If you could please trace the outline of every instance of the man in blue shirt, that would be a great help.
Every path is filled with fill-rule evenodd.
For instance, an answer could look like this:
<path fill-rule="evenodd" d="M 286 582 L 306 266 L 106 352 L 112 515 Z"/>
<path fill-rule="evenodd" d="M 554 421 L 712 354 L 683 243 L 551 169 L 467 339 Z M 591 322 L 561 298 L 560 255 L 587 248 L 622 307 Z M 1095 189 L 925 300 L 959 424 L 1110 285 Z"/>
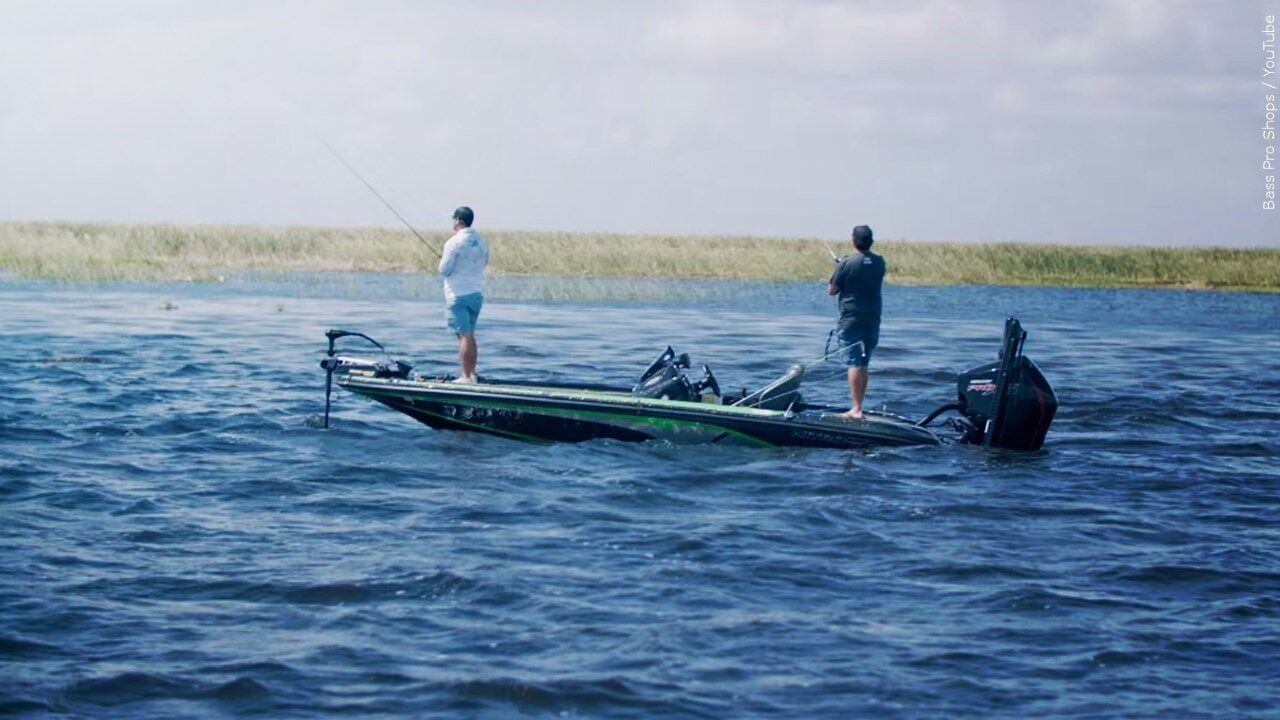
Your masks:
<path fill-rule="evenodd" d="M 874 234 L 869 226 L 861 225 L 853 228 L 852 239 L 856 252 L 841 259 L 829 281 L 828 296 L 839 296 L 840 317 L 838 323 L 841 342 L 847 349 L 848 378 L 852 406 L 843 416 L 854 419 L 864 418 L 862 407 L 868 382 L 870 355 L 878 343 L 881 314 L 881 290 L 886 269 L 884 258 L 870 251 Z"/>

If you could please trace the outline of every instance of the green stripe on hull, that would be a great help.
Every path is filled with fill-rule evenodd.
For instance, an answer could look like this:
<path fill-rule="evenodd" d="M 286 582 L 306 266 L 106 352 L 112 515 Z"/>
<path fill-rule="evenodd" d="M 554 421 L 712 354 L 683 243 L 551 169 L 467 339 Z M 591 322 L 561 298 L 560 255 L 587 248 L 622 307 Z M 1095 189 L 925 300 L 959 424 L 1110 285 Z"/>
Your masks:
<path fill-rule="evenodd" d="M 748 434 L 718 425 L 698 421 L 661 418 L 640 415 L 634 416 L 623 416 L 619 414 L 587 410 L 563 410 L 554 408 L 547 410 L 539 409 L 538 412 L 573 418 L 579 415 L 600 417 L 621 424 L 638 423 L 677 433 L 685 429 L 695 428 L 712 436 L 730 436 L 759 447 L 773 447 L 773 444 Z"/>
<path fill-rule="evenodd" d="M 635 425 L 647 426 L 660 432 L 654 438 L 667 439 L 685 430 L 695 430 L 714 437 L 729 436 L 758 447 L 773 447 L 773 444 L 754 436 L 723 426 L 699 421 L 657 417 L 593 410 L 540 407 L 532 408 L 528 405 L 505 403 L 501 401 L 468 397 L 465 403 L 436 400 L 428 400 L 436 404 L 480 407 L 534 415 L 550 415 L 570 419 L 595 418 L 613 426 L 618 426 L 635 431 Z M 421 412 L 446 421 L 468 426 L 481 431 L 524 439 L 545 442 L 542 438 L 498 429 L 459 418 L 424 410 L 410 402 L 406 404 L 415 412 Z M 362 387 L 360 392 L 391 397 L 398 399 L 403 398 L 402 393 L 390 392 Z"/>

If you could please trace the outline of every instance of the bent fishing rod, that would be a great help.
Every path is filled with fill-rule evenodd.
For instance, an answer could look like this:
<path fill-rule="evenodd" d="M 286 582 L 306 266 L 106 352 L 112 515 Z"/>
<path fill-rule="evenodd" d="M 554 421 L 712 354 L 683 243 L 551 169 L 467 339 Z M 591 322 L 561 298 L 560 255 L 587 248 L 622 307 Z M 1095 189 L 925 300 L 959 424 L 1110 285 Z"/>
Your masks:
<path fill-rule="evenodd" d="M 386 198 L 325 140 L 321 137 L 317 136 L 318 141 L 345 167 L 373 193 L 410 231 L 424 245 L 439 259 L 442 254 L 428 241 L 396 210 Z"/>

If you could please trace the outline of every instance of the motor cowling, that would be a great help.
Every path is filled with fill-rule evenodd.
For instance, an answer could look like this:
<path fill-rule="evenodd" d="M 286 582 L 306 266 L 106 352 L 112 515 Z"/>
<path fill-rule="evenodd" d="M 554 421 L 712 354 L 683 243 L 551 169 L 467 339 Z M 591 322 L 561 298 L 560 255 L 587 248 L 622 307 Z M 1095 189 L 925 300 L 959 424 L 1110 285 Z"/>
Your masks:
<path fill-rule="evenodd" d="M 1007 318 L 1001 352 L 998 361 L 974 368 L 959 375 L 957 380 L 958 410 L 971 424 L 966 430 L 966 441 L 992 447 L 1020 450 L 1036 450 L 1042 446 L 1058 405 L 1056 394 L 1037 365 L 1021 353 L 1026 334 L 1016 318 Z"/>

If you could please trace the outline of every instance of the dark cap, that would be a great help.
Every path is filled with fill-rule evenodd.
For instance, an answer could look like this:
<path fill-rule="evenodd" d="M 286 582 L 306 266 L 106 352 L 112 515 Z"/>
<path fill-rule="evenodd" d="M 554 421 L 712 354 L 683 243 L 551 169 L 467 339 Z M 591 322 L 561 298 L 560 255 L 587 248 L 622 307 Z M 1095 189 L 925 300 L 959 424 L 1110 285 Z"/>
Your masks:
<path fill-rule="evenodd" d="M 452 219 L 460 222 L 463 226 L 470 227 L 474 220 L 474 213 L 471 208 L 464 206 L 460 206 L 453 213 Z"/>
<path fill-rule="evenodd" d="M 860 225 L 853 228 L 852 233 L 853 244 L 860 249 L 867 249 L 873 244 L 873 233 L 871 228 L 866 225 Z"/>

